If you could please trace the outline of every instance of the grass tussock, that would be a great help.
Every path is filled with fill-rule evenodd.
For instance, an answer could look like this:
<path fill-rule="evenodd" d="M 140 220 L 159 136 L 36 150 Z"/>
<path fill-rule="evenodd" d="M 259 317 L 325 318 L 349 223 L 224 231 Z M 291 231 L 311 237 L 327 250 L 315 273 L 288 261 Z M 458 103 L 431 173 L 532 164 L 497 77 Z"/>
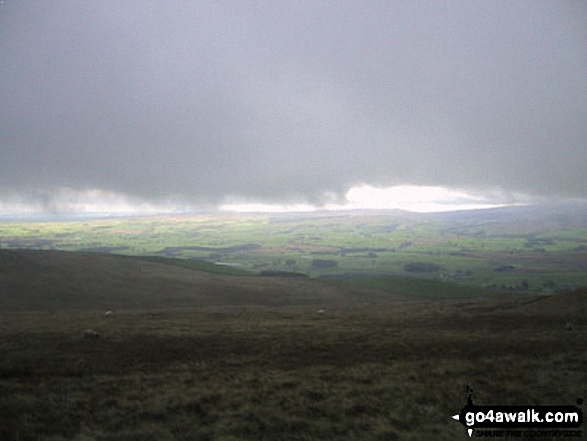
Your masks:
<path fill-rule="evenodd" d="M 92 312 L 32 313 L 0 314 L 0 440 L 158 440 L 468 440 L 463 427 L 451 418 L 465 403 L 467 385 L 473 387 L 478 404 L 575 404 L 578 397 L 585 397 L 587 378 L 587 315 L 576 311 L 572 317 L 576 328 L 570 332 L 564 328 L 574 308 L 538 308 L 537 303 L 474 302 L 466 303 L 402 304 L 394 307 L 329 310 L 319 316 L 314 308 L 224 308 L 168 312 L 118 313 L 107 318 Z M 102 335 L 96 340 L 83 340 L 81 332 L 90 327 Z M 563 301 L 585 302 L 585 291 Z"/>

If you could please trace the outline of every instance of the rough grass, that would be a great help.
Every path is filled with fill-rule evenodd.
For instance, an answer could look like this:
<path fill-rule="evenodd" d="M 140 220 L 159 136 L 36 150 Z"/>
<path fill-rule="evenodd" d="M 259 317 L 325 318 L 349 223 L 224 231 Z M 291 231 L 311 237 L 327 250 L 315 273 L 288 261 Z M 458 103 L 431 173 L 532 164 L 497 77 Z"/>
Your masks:
<path fill-rule="evenodd" d="M 8 311 L 82 309 L 165 309 L 191 307 L 256 305 L 261 306 L 340 305 L 389 302 L 408 297 L 398 294 L 377 292 L 356 287 L 349 287 L 333 282 L 296 278 L 239 276 L 206 271 L 198 264 L 193 268 L 189 262 L 158 258 L 152 260 L 138 257 L 45 250 L 0 250 L 0 310 Z"/>
<path fill-rule="evenodd" d="M 140 260 L 164 264 L 180 266 L 216 274 L 236 276 L 252 276 L 258 274 L 254 272 L 226 265 L 214 264 L 216 263 L 195 259 L 173 259 L 157 256 L 141 256 Z"/>
<path fill-rule="evenodd" d="M 496 296 L 503 295 L 505 293 L 486 290 L 473 285 L 459 284 L 452 282 L 441 282 L 433 280 L 420 279 L 404 277 L 356 277 L 347 280 L 349 284 L 353 285 L 366 287 L 390 293 L 400 293 L 413 298 L 443 299 L 448 298 L 463 298 L 483 296 Z"/>
<path fill-rule="evenodd" d="M 117 312 L 107 318 L 95 312 L 6 313 L 0 314 L 0 439 L 5 440 L 371 440 L 469 440 L 462 426 L 450 418 L 464 406 L 466 385 L 473 387 L 478 404 L 575 404 L 578 397 L 585 397 L 587 378 L 587 315 L 584 310 L 586 291 L 536 301 L 520 299 L 516 304 L 496 301 L 462 301 L 391 305 L 376 308 L 330 309 L 319 315 L 314 308 L 209 308 L 196 310 L 129 313 Z M 89 327 L 101 333 L 98 340 L 84 340 L 80 332 Z M 575 322 L 575 331 L 565 331 L 565 321 Z"/>

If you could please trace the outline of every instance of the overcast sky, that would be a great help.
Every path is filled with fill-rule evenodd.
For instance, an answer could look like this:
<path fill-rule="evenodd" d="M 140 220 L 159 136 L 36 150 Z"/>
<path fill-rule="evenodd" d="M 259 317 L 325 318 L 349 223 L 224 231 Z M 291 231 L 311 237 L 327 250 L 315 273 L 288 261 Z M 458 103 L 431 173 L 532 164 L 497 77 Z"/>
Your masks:
<path fill-rule="evenodd" d="M 431 1 L 353 1 L 337 0 L 285 1 L 152 1 L 6 0 L 0 7 L 0 198 L 32 197 L 45 202 L 64 191 L 121 195 L 145 203 L 173 200 L 212 204 L 238 201 L 309 204 L 342 203 L 351 188 L 363 186 L 427 185 L 487 194 L 587 198 L 587 2 L 579 1 Z"/>

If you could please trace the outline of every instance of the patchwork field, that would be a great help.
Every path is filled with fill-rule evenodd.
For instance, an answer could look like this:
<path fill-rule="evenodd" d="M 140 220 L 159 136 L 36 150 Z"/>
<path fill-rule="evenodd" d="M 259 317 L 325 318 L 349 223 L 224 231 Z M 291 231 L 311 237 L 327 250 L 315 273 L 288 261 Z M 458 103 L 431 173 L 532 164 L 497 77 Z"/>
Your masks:
<path fill-rule="evenodd" d="M 554 404 L 575 405 L 587 396 L 587 290 L 575 288 L 587 285 L 587 217 L 582 211 L 557 215 L 537 209 L 423 216 L 392 212 L 371 212 L 282 215 L 190 215 L 144 218 L 89 219 L 73 221 L 4 221 L 0 223 L 0 440 L 342 440 L 469 440 L 462 425 L 450 418 L 464 406 L 468 387 L 474 388 L 475 403 L 502 405 Z M 100 333 L 96 340 L 82 337 L 86 328 Z M 561 439 L 527 436 L 523 439 Z"/>
<path fill-rule="evenodd" d="M 0 222 L 0 248 L 48 249 L 188 259 L 196 266 L 195 259 L 218 264 L 207 268 L 218 272 L 223 265 L 229 273 L 240 269 L 242 275 L 249 273 L 295 273 L 311 277 L 350 278 L 411 278 L 451 282 L 495 291 L 545 293 L 587 285 L 587 208 L 562 206 L 553 208 L 533 207 L 519 207 L 471 212 L 422 215 L 406 212 L 366 211 L 282 214 L 206 214 L 132 218 L 88 219 L 73 221 L 50 221 L 36 222 L 8 221 Z"/>
<path fill-rule="evenodd" d="M 446 291 L 447 282 L 404 279 L 353 279 L 349 281 L 318 280 L 299 277 L 270 277 L 221 274 L 194 269 L 184 261 L 53 251 L 0 251 L 0 440 L 90 441 L 145 440 L 469 440 L 463 426 L 451 418 L 466 403 L 467 387 L 473 388 L 477 404 L 514 405 L 547 404 L 573 405 L 587 394 L 587 291 L 579 289 L 549 296 L 483 297 Z M 99 333 L 99 339 L 83 338 L 86 328 Z M 527 440 L 557 438 L 524 436 Z M 113 314 L 105 316 L 105 308 L 113 308 Z"/>

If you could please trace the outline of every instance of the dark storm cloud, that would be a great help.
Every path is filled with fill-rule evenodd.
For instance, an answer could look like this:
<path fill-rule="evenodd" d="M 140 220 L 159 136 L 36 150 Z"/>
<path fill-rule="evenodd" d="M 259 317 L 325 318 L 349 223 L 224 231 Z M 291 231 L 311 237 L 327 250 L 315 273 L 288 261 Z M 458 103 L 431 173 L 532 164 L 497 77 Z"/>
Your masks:
<path fill-rule="evenodd" d="M 0 8 L 0 189 L 5 193 L 50 194 L 53 188 L 100 189 L 156 200 L 170 196 L 211 203 L 230 195 L 266 201 L 303 200 L 320 202 L 325 191 L 341 194 L 352 185 L 363 182 L 374 185 L 420 184 L 554 196 L 587 197 L 587 10 L 583 2 L 519 1 L 370 1 L 124 1 L 6 1 Z"/>

